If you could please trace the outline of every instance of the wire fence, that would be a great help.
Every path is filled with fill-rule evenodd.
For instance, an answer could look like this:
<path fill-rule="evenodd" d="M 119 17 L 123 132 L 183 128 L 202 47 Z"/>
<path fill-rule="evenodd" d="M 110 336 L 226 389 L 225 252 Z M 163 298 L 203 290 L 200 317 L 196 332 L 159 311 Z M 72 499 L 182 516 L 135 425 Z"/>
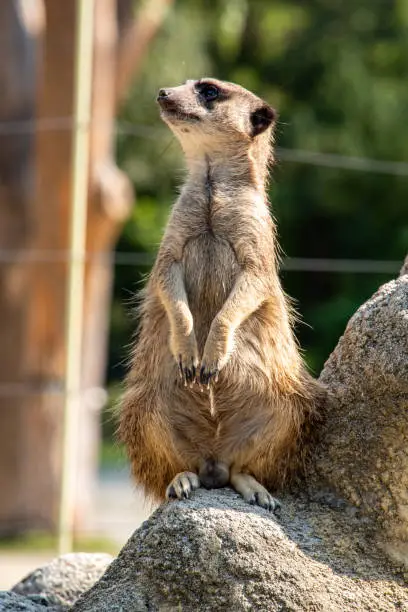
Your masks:
<path fill-rule="evenodd" d="M 73 255 L 67 250 L 0 250 L 0 265 L 31 263 L 57 264 L 82 261 L 105 266 L 137 266 L 150 267 L 154 262 L 155 257 L 153 253 L 139 252 L 88 252 L 82 255 Z M 402 264 L 402 261 L 389 260 L 345 259 L 285 257 L 282 261 L 280 269 L 288 271 L 334 273 L 373 274 L 397 274 Z"/>
<path fill-rule="evenodd" d="M 316 151 L 276 147 L 276 159 L 288 162 L 355 171 L 396 176 L 408 176 L 408 163 L 363 157 L 349 156 Z M 395 261 L 352 259 L 309 258 L 298 257 L 283 259 L 282 269 L 290 271 L 369 274 L 392 274 L 398 272 L 401 262 Z M 72 115 L 31 120 L 7 121 L 0 122 L 0 135 L 26 135 L 41 131 L 60 131 L 78 129 L 111 129 L 111 123 L 93 121 L 86 123 L 77 122 Z M 73 256 L 67 251 L 61 250 L 57 251 L 5 250 L 0 249 L 0 265 L 15 263 L 60 263 L 82 260 L 84 256 Z M 154 254 L 139 252 L 89 253 L 85 255 L 85 260 L 104 265 L 127 266 L 151 266 L 154 260 Z M 141 138 L 156 139 L 162 132 L 160 127 L 154 125 L 136 124 L 126 121 L 116 121 L 115 126 L 115 133 L 136 136 Z"/>
<path fill-rule="evenodd" d="M 88 252 L 84 254 L 73 254 L 68 250 L 0 249 L 0 270 L 5 265 L 43 263 L 48 265 L 83 261 L 102 266 L 131 266 L 150 267 L 154 261 L 154 254 L 143 252 Z M 322 152 L 278 147 L 276 151 L 277 159 L 288 162 L 362 172 L 398 176 L 408 176 L 408 163 L 363 157 L 347 156 Z M 373 274 L 396 275 L 402 265 L 402 261 L 381 260 L 287 257 L 281 261 L 281 270 L 290 272 L 354 274 Z M 66 131 L 76 129 L 111 129 L 111 124 L 100 122 L 79 123 L 71 116 L 22 121 L 0 122 L 0 137 L 6 135 L 26 135 L 41 131 Z M 47 383 L 0 383 L 0 397 L 23 396 L 40 394 L 60 396 L 67 393 L 64 381 L 47 381 Z M 140 138 L 155 139 L 163 132 L 159 126 L 136 124 L 118 120 L 115 124 L 115 132 Z M 89 406 L 99 409 L 106 401 L 107 392 L 101 388 L 83 390 Z"/>
<path fill-rule="evenodd" d="M 388 160 L 381 160 L 365 157 L 349 156 L 316 151 L 291 148 L 277 147 L 275 151 L 278 159 L 289 162 L 341 169 L 397 176 L 408 176 L 408 163 Z M 75 129 L 111 129 L 111 123 L 91 121 L 90 123 L 76 122 L 72 116 L 61 116 L 31 120 L 0 122 L 0 135 L 26 135 L 41 131 L 67 131 Z M 116 121 L 115 126 L 115 133 L 131 135 L 143 138 L 156 139 L 162 132 L 161 128 L 155 125 L 137 124 L 125 121 Z"/>

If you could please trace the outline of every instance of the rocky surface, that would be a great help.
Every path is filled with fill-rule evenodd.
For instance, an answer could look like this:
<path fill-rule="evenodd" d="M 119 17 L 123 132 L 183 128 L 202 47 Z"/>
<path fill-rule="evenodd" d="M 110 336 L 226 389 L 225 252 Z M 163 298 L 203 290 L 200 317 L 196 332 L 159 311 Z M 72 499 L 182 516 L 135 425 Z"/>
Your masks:
<path fill-rule="evenodd" d="M 180 610 L 187 611 L 235 611 L 258 610 L 325 611 L 329 612 L 408 610 L 408 593 L 401 578 L 388 567 L 380 553 L 373 550 L 361 528 L 360 522 L 347 510 L 337 511 L 306 500 L 287 496 L 283 500 L 283 507 L 279 517 L 275 517 L 266 511 L 246 504 L 235 492 L 224 489 L 210 492 L 200 490 L 189 500 L 165 504 L 135 533 L 99 582 L 78 600 L 73 608 L 74 612 L 130 612 Z"/>
<path fill-rule="evenodd" d="M 286 610 L 297 611 L 408 610 L 408 594 L 403 575 L 396 568 L 408 563 L 408 454 L 406 450 L 408 438 L 408 275 L 403 275 L 398 279 L 386 284 L 353 315 L 335 350 L 327 362 L 320 378 L 327 387 L 331 397 L 308 475 L 308 495 L 299 491 L 296 496 L 284 495 L 282 515 L 277 519 L 260 509 L 248 506 L 232 491 L 197 492 L 192 500 L 164 505 L 136 532 L 100 581 L 77 601 L 75 612 L 182 610 Z M 384 547 L 394 562 L 393 569 L 384 553 Z"/>
<path fill-rule="evenodd" d="M 66 610 L 72 606 L 81 594 L 88 590 L 102 575 L 113 559 L 109 554 L 74 553 L 61 556 L 45 566 L 39 568 L 24 578 L 9 591 L 0 593 L 0 612 L 12 610 L 18 610 L 30 612 L 40 612 L 46 609 L 55 612 Z"/>
<path fill-rule="evenodd" d="M 0 591 L 0 612 L 62 612 L 68 609 L 66 606 L 48 606 L 47 601 L 38 596 L 28 597 L 23 596 L 7 591 Z"/>
<path fill-rule="evenodd" d="M 353 316 L 336 348 L 326 363 L 320 379 L 327 386 L 331 397 L 303 489 L 281 497 L 282 509 L 277 517 L 257 507 L 249 506 L 232 490 L 196 491 L 191 500 L 164 504 L 135 533 L 112 564 L 106 559 L 107 570 L 100 580 L 79 598 L 71 609 L 75 612 L 244 611 L 250 610 L 331 612 L 374 611 L 408 611 L 408 451 L 408 277 L 405 262 L 401 277 L 385 285 Z M 94 573 L 78 581 L 77 569 L 69 575 L 70 560 L 59 559 L 45 574 L 36 572 L 16 586 L 15 590 L 37 600 L 27 600 L 13 592 L 0 596 L 0 610 L 23 610 L 38 612 L 45 609 L 62 610 L 98 577 Z"/>
<path fill-rule="evenodd" d="M 328 360 L 320 377 L 332 394 L 329 411 L 320 432 L 320 442 L 315 453 L 312 485 L 319 493 L 323 490 L 331 491 L 354 505 L 362 515 L 371 518 L 375 523 L 379 537 L 388 552 L 396 561 L 408 564 L 408 299 L 408 275 L 404 275 L 380 288 L 351 318 L 343 336 Z"/>

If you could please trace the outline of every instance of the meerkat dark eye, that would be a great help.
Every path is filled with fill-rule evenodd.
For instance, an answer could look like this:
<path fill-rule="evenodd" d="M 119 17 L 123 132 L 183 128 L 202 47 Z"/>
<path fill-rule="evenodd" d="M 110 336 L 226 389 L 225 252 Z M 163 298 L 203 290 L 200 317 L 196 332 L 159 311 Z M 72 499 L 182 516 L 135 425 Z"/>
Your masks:
<path fill-rule="evenodd" d="M 209 84 L 201 84 L 203 85 L 199 85 L 198 89 L 200 94 L 204 99 L 205 101 L 210 102 L 216 100 L 219 96 L 220 92 L 218 88 L 216 86 Z"/>

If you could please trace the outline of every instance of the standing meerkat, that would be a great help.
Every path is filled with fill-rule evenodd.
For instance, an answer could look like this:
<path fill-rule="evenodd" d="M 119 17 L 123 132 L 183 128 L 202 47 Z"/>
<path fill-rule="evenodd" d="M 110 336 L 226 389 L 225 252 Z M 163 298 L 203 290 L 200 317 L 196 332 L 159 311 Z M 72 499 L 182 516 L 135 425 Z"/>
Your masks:
<path fill-rule="evenodd" d="M 302 463 L 308 435 L 318 415 L 318 408 L 323 392 L 317 382 L 308 374 L 300 356 L 292 328 L 292 315 L 278 277 L 275 229 L 269 210 L 266 189 L 268 165 L 272 157 L 272 132 L 276 113 L 270 106 L 250 92 L 235 84 L 207 78 L 160 91 L 158 97 L 162 117 L 181 143 L 188 167 L 187 179 L 174 206 L 149 280 L 143 294 L 140 308 L 141 324 L 121 407 L 119 433 L 126 445 L 135 481 L 144 487 L 146 494 L 156 500 L 187 497 L 198 487 L 214 488 L 230 485 L 249 502 L 274 511 L 278 503 L 267 490 L 279 488 Z"/>

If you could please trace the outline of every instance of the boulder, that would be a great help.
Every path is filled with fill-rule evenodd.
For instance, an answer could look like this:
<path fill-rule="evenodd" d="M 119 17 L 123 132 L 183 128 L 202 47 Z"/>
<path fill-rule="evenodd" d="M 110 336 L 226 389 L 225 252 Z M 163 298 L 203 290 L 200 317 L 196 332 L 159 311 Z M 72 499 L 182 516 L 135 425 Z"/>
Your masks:
<path fill-rule="evenodd" d="M 61 612 L 68 609 L 66 607 L 54 606 L 49 607 L 46 601 L 41 599 L 43 598 L 34 596 L 33 598 L 18 595 L 10 591 L 0 591 L 0 612 Z"/>
<path fill-rule="evenodd" d="M 309 490 L 338 504 L 345 500 L 356 508 L 360 516 L 371 522 L 379 542 L 395 562 L 408 565 L 408 310 L 408 275 L 405 274 L 381 287 L 351 318 L 342 337 L 326 363 L 320 377 L 321 382 L 330 390 L 331 398 L 325 420 L 319 431 L 319 442 L 314 452 L 309 479 Z"/>
<path fill-rule="evenodd" d="M 250 506 L 231 489 L 210 491 L 198 490 L 190 500 L 171 502 L 163 505 L 134 534 L 100 580 L 76 602 L 72 610 L 78 612 L 209 611 L 243 611 L 256 610 L 325 611 L 330 612 L 408 610 L 408 594 L 401 576 L 394 572 L 380 551 L 374 549 L 359 519 L 347 509 L 335 510 L 301 496 L 283 496 L 281 515 L 277 517 L 258 507 Z"/>
<path fill-rule="evenodd" d="M 102 575 L 113 558 L 107 554 L 73 553 L 60 556 L 48 564 L 39 568 L 24 578 L 12 588 L 7 601 L 14 602 L 13 595 L 24 596 L 27 605 L 31 604 L 52 607 L 59 610 L 66 609 L 74 603 L 82 593 L 89 589 Z M 2 610 L 1 606 L 6 604 L 2 601 L 0 608 Z M 17 601 L 23 602 L 23 597 Z M 14 609 L 5 607 L 5 610 Z"/>
<path fill-rule="evenodd" d="M 73 607 L 74 612 L 197 610 L 203 611 L 242 610 L 375 611 L 408 610 L 408 594 L 403 573 L 408 565 L 408 279 L 405 265 L 399 278 L 384 285 L 352 317 L 338 345 L 326 363 L 320 379 L 329 391 L 329 400 L 303 483 L 294 492 L 281 494 L 282 510 L 278 518 L 257 507 L 249 506 L 231 490 L 197 491 L 190 500 L 165 504 L 135 533 L 101 579 Z"/>

